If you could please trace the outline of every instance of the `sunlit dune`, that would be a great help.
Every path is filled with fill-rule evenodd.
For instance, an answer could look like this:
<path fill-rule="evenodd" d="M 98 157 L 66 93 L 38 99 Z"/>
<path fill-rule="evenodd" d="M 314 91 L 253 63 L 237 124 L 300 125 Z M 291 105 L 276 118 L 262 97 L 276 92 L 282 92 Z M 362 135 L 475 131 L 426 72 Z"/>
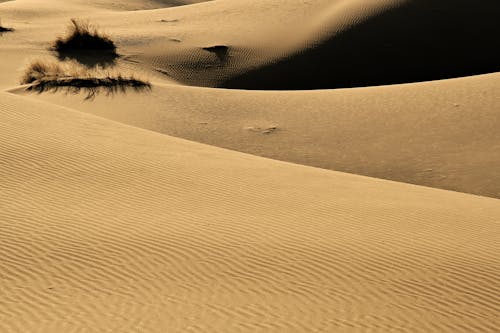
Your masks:
<path fill-rule="evenodd" d="M 500 332 L 500 254 L 500 51 L 497 1 L 363 0 L 70 0 L 0 0 L 0 333 L 137 332 L 465 332 Z"/>

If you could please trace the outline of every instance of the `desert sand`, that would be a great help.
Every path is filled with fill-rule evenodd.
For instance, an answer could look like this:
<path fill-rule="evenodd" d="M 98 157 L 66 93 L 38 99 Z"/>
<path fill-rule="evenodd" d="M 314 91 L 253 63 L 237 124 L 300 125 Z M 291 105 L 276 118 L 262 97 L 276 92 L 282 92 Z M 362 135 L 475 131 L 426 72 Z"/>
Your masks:
<path fill-rule="evenodd" d="M 17 0 L 0 2 L 1 25 L 13 29 L 0 35 L 0 332 L 500 332 L 500 286 L 500 47 L 498 43 L 500 6 L 496 1 L 358 0 L 224 0 L 204 1 Z M 65 63 L 71 60 L 149 81 L 151 89 L 108 91 L 90 95 L 84 90 L 55 89 L 38 94 L 19 82 L 27 65 L 34 60 Z M 64 32 L 70 18 L 88 19 L 117 43 L 119 58 L 105 61 L 95 55 L 83 58 L 58 57 L 49 45 Z"/>

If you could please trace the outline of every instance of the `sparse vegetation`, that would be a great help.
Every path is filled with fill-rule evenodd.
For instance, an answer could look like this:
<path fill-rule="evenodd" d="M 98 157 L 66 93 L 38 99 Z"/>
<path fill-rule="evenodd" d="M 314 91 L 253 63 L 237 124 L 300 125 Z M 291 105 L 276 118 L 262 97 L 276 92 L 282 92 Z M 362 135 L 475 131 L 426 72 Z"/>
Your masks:
<path fill-rule="evenodd" d="M 116 46 L 112 40 L 106 35 L 98 31 L 98 29 L 87 21 L 76 19 L 71 19 L 71 24 L 69 25 L 67 35 L 59 38 L 55 41 L 53 46 L 56 51 L 63 52 L 81 50 L 100 50 L 110 52 L 116 52 Z"/>
<path fill-rule="evenodd" d="M 37 60 L 33 62 L 26 68 L 25 73 L 21 80 L 21 84 L 29 84 L 28 90 L 41 93 L 47 91 L 57 91 L 62 88 L 71 93 L 78 93 L 83 90 L 88 93 L 86 99 L 90 99 L 103 90 L 108 95 L 124 91 L 129 88 L 138 91 L 152 88 L 149 82 L 135 78 L 133 75 L 125 76 L 119 73 L 112 73 L 102 70 L 91 70 L 82 66 L 75 62 L 58 63 L 54 62 Z"/>
<path fill-rule="evenodd" d="M 65 37 L 60 37 L 52 44 L 52 49 L 57 52 L 57 56 L 59 60 L 63 61 L 67 59 L 75 60 L 89 68 L 100 67 L 111 67 L 115 65 L 118 57 L 116 46 L 112 40 L 87 21 L 76 19 L 72 19 Z"/>
<path fill-rule="evenodd" d="M 57 63 L 47 61 L 37 60 L 29 64 L 26 69 L 21 81 L 22 84 L 31 84 L 44 79 L 55 79 L 62 78 L 66 76 L 80 76 L 76 71 L 77 67 L 66 64 L 66 66 L 63 66 Z"/>

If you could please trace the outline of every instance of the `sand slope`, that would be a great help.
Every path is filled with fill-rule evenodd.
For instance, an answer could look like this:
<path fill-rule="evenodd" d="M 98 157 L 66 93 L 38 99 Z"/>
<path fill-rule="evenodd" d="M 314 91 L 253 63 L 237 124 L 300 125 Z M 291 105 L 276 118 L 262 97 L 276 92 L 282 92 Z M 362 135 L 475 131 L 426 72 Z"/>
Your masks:
<path fill-rule="evenodd" d="M 441 1 L 427 0 L 379 1 L 347 0 L 332 4 L 331 8 L 321 13 L 316 21 L 322 37 L 320 41 L 314 42 L 276 61 L 225 80 L 221 87 L 252 89 L 308 89 L 365 86 L 432 80 L 486 73 L 500 70 L 500 47 L 496 40 L 500 32 L 500 26 L 497 22 L 500 12 L 500 3 L 495 0 L 477 2 L 468 0 L 453 0 Z M 348 16 L 350 21 L 345 24 L 338 24 Z"/>
<path fill-rule="evenodd" d="M 262 90 L 311 89 L 377 85 L 443 79 L 499 71 L 500 48 L 496 40 L 500 30 L 497 19 L 500 15 L 500 4 L 495 0 L 483 0 L 480 5 L 470 0 L 433 1 L 429 0 L 380 0 L 367 2 L 362 0 L 307 1 L 293 0 L 237 0 L 220 0 L 199 5 L 157 10 L 146 13 L 120 13 L 107 17 L 110 24 L 122 38 L 122 45 L 141 62 L 183 83 L 194 85 Z M 137 36 L 139 30 L 148 30 L 147 38 Z M 211 46 L 224 46 L 217 52 L 206 50 Z"/>
<path fill-rule="evenodd" d="M 201 145 L 137 129 L 16 96 L 0 94 L 0 190 L 0 242 L 2 281 L 0 304 L 0 332 L 187 332 L 315 332 L 397 331 L 406 332 L 496 332 L 500 328 L 498 294 L 500 288 L 498 242 L 500 206 L 497 200 L 390 182 L 283 163 Z"/>
<path fill-rule="evenodd" d="M 151 93 L 110 96 L 102 95 L 91 101 L 84 101 L 84 95 L 58 94 L 28 95 L 129 124 L 163 133 L 258 155 L 335 170 L 495 197 L 500 197 L 500 100 L 498 93 L 500 73 L 488 75 L 426 83 L 355 89 L 329 90 L 310 92 L 253 92 L 169 86 L 155 86 Z"/>

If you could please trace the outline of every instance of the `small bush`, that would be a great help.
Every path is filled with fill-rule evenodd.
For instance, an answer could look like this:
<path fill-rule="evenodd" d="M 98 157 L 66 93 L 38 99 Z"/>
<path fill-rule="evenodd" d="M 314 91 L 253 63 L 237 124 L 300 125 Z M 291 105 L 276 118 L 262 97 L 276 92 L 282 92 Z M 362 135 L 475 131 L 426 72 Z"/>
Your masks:
<path fill-rule="evenodd" d="M 79 51 L 98 50 L 114 54 L 116 55 L 116 46 L 110 38 L 97 30 L 97 28 L 92 25 L 87 21 L 71 19 L 71 23 L 69 26 L 66 36 L 58 38 L 53 45 L 54 50 L 61 53 L 68 52 Z"/>
<path fill-rule="evenodd" d="M 27 90 L 41 93 L 47 91 L 57 91 L 62 88 L 71 93 L 78 93 L 83 90 L 87 92 L 86 99 L 90 99 L 103 90 L 108 95 L 120 92 L 124 93 L 127 88 L 139 91 L 147 89 L 151 89 L 151 84 L 146 81 L 138 79 L 131 75 L 127 76 L 117 73 L 104 72 L 103 70 L 90 70 L 74 62 L 67 62 L 62 64 L 38 60 L 31 63 L 26 69 L 21 81 L 22 84 L 30 84 Z"/>

